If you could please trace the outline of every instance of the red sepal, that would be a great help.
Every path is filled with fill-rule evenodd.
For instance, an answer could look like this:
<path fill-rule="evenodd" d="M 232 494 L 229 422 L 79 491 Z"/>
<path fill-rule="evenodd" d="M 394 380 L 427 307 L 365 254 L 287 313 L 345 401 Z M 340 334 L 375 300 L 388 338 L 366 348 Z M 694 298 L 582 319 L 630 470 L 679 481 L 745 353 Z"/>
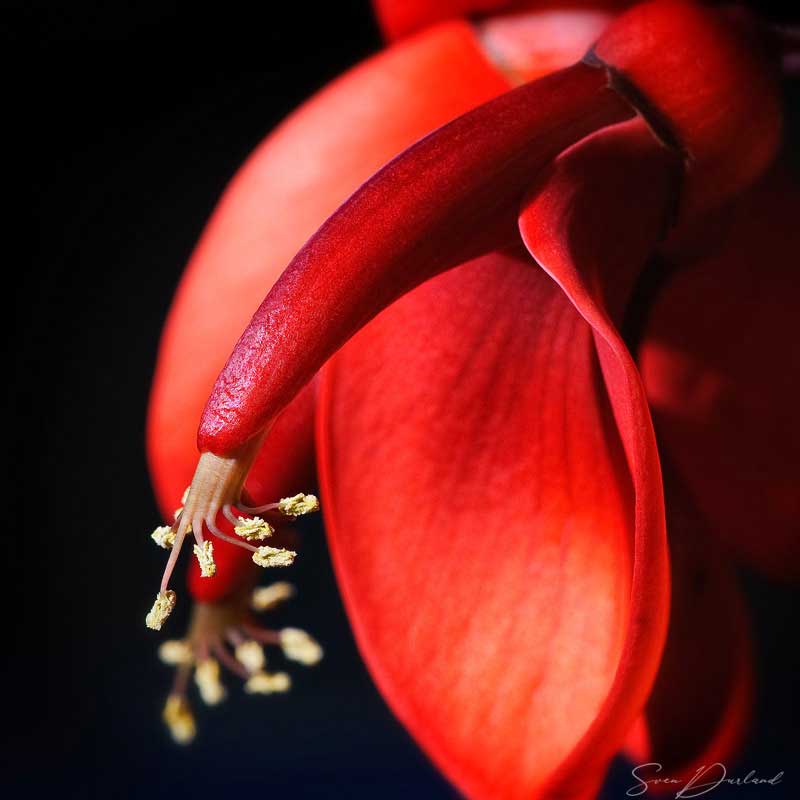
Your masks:
<path fill-rule="evenodd" d="M 780 145 L 782 117 L 777 74 L 766 62 L 754 41 L 719 13 L 689 0 L 651 0 L 628 9 L 603 33 L 590 55 L 612 69 L 612 83 L 625 94 L 667 143 L 684 151 L 686 180 L 681 199 L 681 214 L 688 217 L 722 204 L 758 178 L 768 167 Z"/>

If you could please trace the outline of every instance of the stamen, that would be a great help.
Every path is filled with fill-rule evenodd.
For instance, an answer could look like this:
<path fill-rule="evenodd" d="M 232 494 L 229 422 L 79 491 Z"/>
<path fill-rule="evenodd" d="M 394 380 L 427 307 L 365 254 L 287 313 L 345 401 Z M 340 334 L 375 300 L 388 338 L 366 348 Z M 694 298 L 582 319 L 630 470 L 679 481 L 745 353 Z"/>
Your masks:
<path fill-rule="evenodd" d="M 159 526 L 152 532 L 151 537 L 158 546 L 164 549 L 170 549 L 174 546 L 175 540 L 175 532 L 172 526 Z"/>
<path fill-rule="evenodd" d="M 236 659 L 243 664 L 249 673 L 258 673 L 262 671 L 266 664 L 266 660 L 263 649 L 259 643 L 253 640 L 247 640 L 236 646 L 235 651 Z"/>
<path fill-rule="evenodd" d="M 255 549 L 230 537 L 226 537 L 213 527 L 213 523 L 217 513 L 224 505 L 238 501 L 245 478 L 261 442 L 261 437 L 254 437 L 232 457 L 221 457 L 207 451 L 201 454 L 190 488 L 183 495 L 184 508 L 177 522 L 175 541 L 163 574 L 160 589 L 162 594 L 166 592 L 185 536 L 193 527 L 198 546 L 203 547 L 202 526 L 204 521 L 215 535 L 249 549 Z"/>
<path fill-rule="evenodd" d="M 225 667 L 243 680 L 247 680 L 250 674 L 246 668 L 233 657 L 221 643 L 218 642 L 212 645 L 212 650 Z"/>
<path fill-rule="evenodd" d="M 288 691 L 291 686 L 291 681 L 289 675 L 283 672 L 274 673 L 258 672 L 249 678 L 245 684 L 245 691 L 250 694 L 269 694 Z"/>
<path fill-rule="evenodd" d="M 188 642 L 181 640 L 168 640 L 161 644 L 158 651 L 159 659 L 164 663 L 171 666 L 188 665 L 192 663 L 193 659 L 192 649 Z"/>
<path fill-rule="evenodd" d="M 263 629 L 255 625 L 244 623 L 241 627 L 249 637 L 267 645 L 280 645 L 280 640 L 279 631 Z"/>
<path fill-rule="evenodd" d="M 247 544 L 239 539 L 228 535 L 221 531 L 216 525 L 213 518 L 207 518 L 205 522 L 210 532 L 215 536 L 229 543 L 250 551 L 255 552 L 257 548 L 252 545 Z"/>
<path fill-rule="evenodd" d="M 153 605 L 150 612 L 146 615 L 146 627 L 156 630 L 160 630 L 164 622 L 169 616 L 176 604 L 176 596 L 174 591 L 168 590 L 159 592 Z"/>
<path fill-rule="evenodd" d="M 287 658 L 309 666 L 316 664 L 322 659 L 324 652 L 321 646 L 305 631 L 295 628 L 285 628 L 280 631 L 280 644 L 284 654 Z"/>
<path fill-rule="evenodd" d="M 301 493 L 294 496 L 281 499 L 278 504 L 278 509 L 283 513 L 290 516 L 296 516 L 303 515 L 317 511 L 319 508 L 319 502 L 316 496 L 310 494 L 306 495 Z"/>
<path fill-rule="evenodd" d="M 279 502 L 253 507 L 246 506 L 240 503 L 236 505 L 245 513 L 252 515 L 273 511 L 277 511 L 287 516 L 291 516 L 295 517 L 319 510 L 319 500 L 313 495 L 308 495 L 300 493 L 292 497 L 282 498 Z"/>
<path fill-rule="evenodd" d="M 250 520 L 240 516 L 234 530 L 236 534 L 250 541 L 260 541 L 272 536 L 274 529 L 271 525 L 256 515 Z"/>
<path fill-rule="evenodd" d="M 216 565 L 213 558 L 213 544 L 209 541 L 204 541 L 202 546 L 194 545 L 193 551 L 198 560 L 201 571 L 201 577 L 213 577 L 216 573 Z"/>
<path fill-rule="evenodd" d="M 288 549 L 263 546 L 256 549 L 252 557 L 253 562 L 262 567 L 266 568 L 268 567 L 289 566 L 293 563 L 297 553 Z"/>
<path fill-rule="evenodd" d="M 231 504 L 225 504 L 223 507 L 223 513 L 227 520 L 234 526 L 238 524 L 240 517 L 233 513 Z"/>
<path fill-rule="evenodd" d="M 185 697 L 179 694 L 170 694 L 167 699 L 162 716 L 174 741 L 179 744 L 189 744 L 194 738 L 196 734 L 196 728 L 195 721 Z"/>
<path fill-rule="evenodd" d="M 178 520 L 180 516 L 183 511 L 188 498 L 191 486 L 190 486 L 185 489 L 183 494 L 181 498 L 181 506 L 175 510 L 173 514 L 174 520 Z"/>
<path fill-rule="evenodd" d="M 213 658 L 206 657 L 197 664 L 195 671 L 195 681 L 203 701 L 208 705 L 216 705 L 225 699 L 226 695 L 226 691 L 219 678 L 220 674 L 220 670 L 219 663 Z"/>
<path fill-rule="evenodd" d="M 182 514 L 175 534 L 175 543 L 173 546 L 163 574 L 160 589 L 162 594 L 168 591 L 168 584 L 177 561 L 181 547 L 185 538 L 187 532 L 190 527 L 184 514 Z"/>
<path fill-rule="evenodd" d="M 261 612 L 269 610 L 288 600 L 296 594 L 296 589 L 291 583 L 280 581 L 265 587 L 258 587 L 253 592 L 251 600 L 251 605 L 253 609 Z"/>

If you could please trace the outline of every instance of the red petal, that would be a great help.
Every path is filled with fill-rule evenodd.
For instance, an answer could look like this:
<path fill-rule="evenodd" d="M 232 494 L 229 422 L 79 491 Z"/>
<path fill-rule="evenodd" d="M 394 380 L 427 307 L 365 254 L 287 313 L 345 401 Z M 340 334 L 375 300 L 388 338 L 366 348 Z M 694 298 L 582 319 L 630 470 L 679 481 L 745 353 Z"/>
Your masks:
<path fill-rule="evenodd" d="M 467 16 L 471 13 L 489 13 L 496 12 L 512 4 L 509 0 L 372 0 L 372 4 L 381 27 L 387 39 L 391 40 L 402 37 L 421 29 L 445 20 Z"/>
<path fill-rule="evenodd" d="M 475 25 L 475 29 L 483 48 L 499 69 L 517 85 L 540 77 L 581 59 L 608 24 L 611 18 L 609 13 L 598 8 L 578 9 L 572 7 L 568 9 L 540 10 L 491 17 Z"/>
<path fill-rule="evenodd" d="M 669 541 L 673 581 L 670 622 L 667 642 L 659 673 L 645 711 L 644 739 L 628 750 L 631 757 L 638 765 L 657 761 L 664 770 L 646 769 L 647 778 L 681 778 L 684 785 L 702 765 L 731 764 L 744 740 L 751 717 L 753 701 L 753 657 L 746 606 L 734 572 L 709 539 L 702 520 L 687 498 L 674 487 L 667 495 Z M 655 784 L 650 788 L 675 793 L 675 784 Z"/>
<path fill-rule="evenodd" d="M 580 64 L 509 92 L 468 113 L 412 146 L 363 185 L 319 230 L 292 261 L 252 319 L 218 379 L 202 418 L 198 439 L 199 448 L 222 455 L 233 452 L 269 425 L 272 419 L 334 351 L 385 306 L 432 275 L 495 247 L 510 231 L 514 210 L 532 175 L 562 149 L 597 128 L 630 116 L 630 108 L 605 86 L 605 73 Z"/>
<path fill-rule="evenodd" d="M 445 20 L 461 17 L 482 17 L 520 12 L 553 9 L 563 12 L 565 3 L 555 0 L 371 0 L 384 36 L 391 41 Z M 569 10 L 586 8 L 593 9 L 612 9 L 629 5 L 632 0 L 571 0 L 568 4 Z"/>
<path fill-rule="evenodd" d="M 237 339 L 259 301 L 297 251 L 327 217 L 365 180 L 387 161 L 429 131 L 507 89 L 507 83 L 486 61 L 469 26 L 456 22 L 396 46 L 358 66 L 311 99 L 263 142 L 233 179 L 213 215 L 183 277 L 164 330 L 150 402 L 148 422 L 148 457 L 159 502 L 165 515 L 170 516 L 193 473 L 197 460 L 196 441 L 197 423 L 214 381 Z"/>
<path fill-rule="evenodd" d="M 666 582 L 663 543 L 656 533 L 643 535 L 634 548 L 630 480 L 600 374 L 591 331 L 553 282 L 523 256 L 496 255 L 442 275 L 398 301 L 349 342 L 324 370 L 318 431 L 323 507 L 336 571 L 359 646 L 377 684 L 395 712 L 446 775 L 470 797 L 553 798 L 545 783 L 602 711 L 622 658 L 628 658 L 631 573 L 649 582 L 648 594 L 633 603 L 650 611 L 633 621 L 649 639 L 649 650 L 636 653 L 644 687 L 625 685 L 634 701 L 619 738 L 637 712 L 655 666 L 664 625 Z M 581 791 L 596 787 L 602 776 L 603 757 L 584 765 Z"/>
<path fill-rule="evenodd" d="M 797 424 L 797 410 L 800 405 L 800 350 L 797 346 L 797 322 L 800 305 L 797 278 L 797 254 L 800 250 L 800 191 L 777 172 L 760 184 L 732 209 L 718 247 L 678 271 L 660 296 L 652 314 L 639 361 L 663 447 L 669 455 L 710 524 L 711 532 L 749 562 L 773 575 L 800 575 L 800 430 Z"/>
<path fill-rule="evenodd" d="M 593 330 L 601 367 L 633 482 L 635 501 L 635 545 L 629 628 L 620 668 L 601 713 L 555 777 L 552 785 L 580 783 L 582 773 L 607 757 L 607 748 L 620 738 L 620 727 L 645 700 L 657 663 L 666 615 L 666 555 L 664 549 L 664 512 L 659 461 L 652 426 L 641 382 L 632 359 L 613 324 L 611 314 L 622 308 L 632 281 L 660 236 L 671 208 L 677 167 L 669 153 L 656 145 L 639 121 L 592 137 L 557 160 L 525 206 L 520 218 L 520 231 L 531 254 L 558 283 Z"/>

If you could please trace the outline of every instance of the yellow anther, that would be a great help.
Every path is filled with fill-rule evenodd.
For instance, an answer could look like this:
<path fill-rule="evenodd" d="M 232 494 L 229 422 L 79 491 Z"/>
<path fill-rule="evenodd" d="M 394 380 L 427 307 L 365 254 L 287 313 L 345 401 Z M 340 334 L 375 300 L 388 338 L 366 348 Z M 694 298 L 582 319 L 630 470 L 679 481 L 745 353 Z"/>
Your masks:
<path fill-rule="evenodd" d="M 281 499 L 278 504 L 278 508 L 283 514 L 291 516 L 297 516 L 307 514 L 319 510 L 319 502 L 316 496 L 303 494 L 302 493 L 294 496 Z"/>
<path fill-rule="evenodd" d="M 157 545 L 165 549 L 170 549 L 173 547 L 175 540 L 175 533 L 171 526 L 159 526 L 152 532 L 151 537 Z"/>
<path fill-rule="evenodd" d="M 257 672 L 248 679 L 244 687 L 246 692 L 252 694 L 265 694 L 280 693 L 288 691 L 291 686 L 291 681 L 289 675 L 283 672 L 273 673 Z"/>
<path fill-rule="evenodd" d="M 280 631 L 280 644 L 284 654 L 287 658 L 309 666 L 317 663 L 323 658 L 323 648 L 310 635 L 301 629 L 293 628 L 285 628 Z"/>
<path fill-rule="evenodd" d="M 213 545 L 211 541 L 207 540 L 203 542 L 202 547 L 195 544 L 193 548 L 193 552 L 197 558 L 201 571 L 201 577 L 213 577 L 216 572 L 216 566 L 213 557 Z"/>
<path fill-rule="evenodd" d="M 186 641 L 178 640 L 168 640 L 161 644 L 158 651 L 159 659 L 164 663 L 168 665 L 174 666 L 191 664 L 193 660 L 193 655 L 191 647 Z"/>
<path fill-rule="evenodd" d="M 197 664 L 195 671 L 195 681 L 202 699 L 208 705 L 215 705 L 225 699 L 226 691 L 219 678 L 220 674 L 220 669 L 219 664 L 215 659 L 207 658 Z"/>
<path fill-rule="evenodd" d="M 251 604 L 254 609 L 262 612 L 273 608 L 292 597 L 296 592 L 295 588 L 291 583 L 280 581 L 265 587 L 259 587 L 254 590 L 252 595 Z"/>
<path fill-rule="evenodd" d="M 168 727 L 173 740 L 180 744 L 188 744 L 194 739 L 196 732 L 195 721 L 190 708 L 186 700 L 182 695 L 173 694 L 168 696 L 162 715 L 164 721 Z"/>
<path fill-rule="evenodd" d="M 171 590 L 158 593 L 155 601 L 150 612 L 146 615 L 146 626 L 155 630 L 160 630 L 164 622 L 168 617 L 176 605 L 176 596 L 175 592 Z"/>
<path fill-rule="evenodd" d="M 235 533 L 249 541 L 259 540 L 260 541 L 272 536 L 274 529 L 271 525 L 259 517 L 256 516 L 251 519 L 239 517 L 239 524 L 234 527 Z"/>
<path fill-rule="evenodd" d="M 235 649 L 235 655 L 237 660 L 251 673 L 258 673 L 264 669 L 266 661 L 263 649 L 259 643 L 252 640 L 240 643 Z"/>
<path fill-rule="evenodd" d="M 289 566 L 293 563 L 297 553 L 293 551 L 282 548 L 277 548 L 266 546 L 261 546 L 253 554 L 252 559 L 256 564 L 262 567 L 266 567 Z"/>

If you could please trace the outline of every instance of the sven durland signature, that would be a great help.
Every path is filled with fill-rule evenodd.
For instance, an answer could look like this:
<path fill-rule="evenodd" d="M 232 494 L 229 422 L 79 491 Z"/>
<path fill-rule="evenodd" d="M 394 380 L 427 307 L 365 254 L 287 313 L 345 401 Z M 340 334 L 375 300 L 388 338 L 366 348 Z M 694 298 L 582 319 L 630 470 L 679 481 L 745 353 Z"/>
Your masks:
<path fill-rule="evenodd" d="M 729 776 L 725 765 L 719 762 L 698 767 L 693 775 L 686 778 L 672 777 L 658 777 L 658 773 L 662 772 L 664 766 L 656 761 L 635 766 L 630 772 L 636 783 L 627 790 L 626 795 L 630 797 L 644 796 L 650 787 L 671 788 L 675 790 L 674 798 L 684 800 L 705 795 L 723 786 L 774 786 L 780 784 L 785 772 L 781 771 L 771 777 L 760 777 L 753 769 L 743 776 Z"/>

